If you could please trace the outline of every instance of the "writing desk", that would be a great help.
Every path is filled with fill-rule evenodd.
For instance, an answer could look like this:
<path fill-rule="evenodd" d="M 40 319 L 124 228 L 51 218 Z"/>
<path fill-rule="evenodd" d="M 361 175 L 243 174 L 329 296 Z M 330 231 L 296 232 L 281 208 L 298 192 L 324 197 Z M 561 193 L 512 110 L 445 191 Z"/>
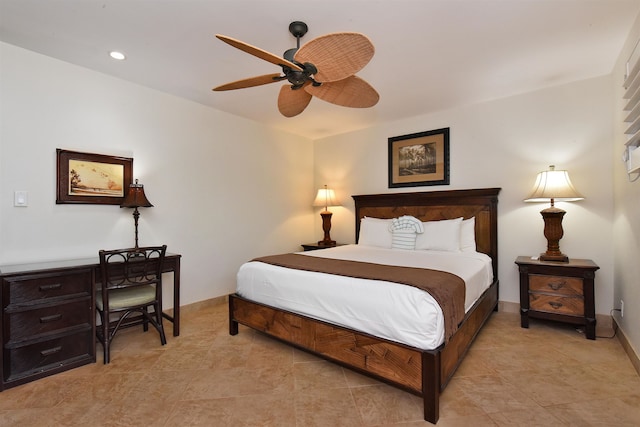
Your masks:
<path fill-rule="evenodd" d="M 96 340 L 95 291 L 102 278 L 98 257 L 87 258 L 0 266 L 0 345 L 0 391 L 21 384 L 96 361 Z M 178 336 L 180 332 L 180 265 L 181 255 L 167 253 L 163 267 L 163 273 L 173 273 L 173 316 L 163 312 L 162 316 L 173 323 L 173 335 Z"/>
<path fill-rule="evenodd" d="M 93 279 L 94 283 L 100 283 L 101 279 L 100 265 L 97 257 L 85 258 L 31 263 L 0 266 L 0 278 L 8 276 L 21 276 L 51 272 L 71 272 L 76 269 L 89 268 L 93 270 Z M 181 254 L 166 253 L 163 268 L 163 273 L 173 273 L 173 316 L 163 312 L 162 316 L 173 323 L 173 336 L 179 336 L 180 328 L 180 268 Z"/>

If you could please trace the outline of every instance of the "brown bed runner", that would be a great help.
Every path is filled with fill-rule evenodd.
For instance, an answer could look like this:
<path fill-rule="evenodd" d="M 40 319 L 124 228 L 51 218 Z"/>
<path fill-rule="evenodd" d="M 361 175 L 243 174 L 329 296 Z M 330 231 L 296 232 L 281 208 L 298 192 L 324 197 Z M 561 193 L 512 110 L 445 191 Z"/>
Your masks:
<path fill-rule="evenodd" d="M 394 266 L 355 261 L 325 258 L 291 253 L 261 257 L 252 260 L 282 267 L 359 278 L 399 283 L 416 287 L 430 293 L 440 306 L 443 312 L 445 325 L 445 343 L 451 337 L 464 317 L 465 285 L 463 279 L 451 273 L 436 270 L 419 268 Z"/>

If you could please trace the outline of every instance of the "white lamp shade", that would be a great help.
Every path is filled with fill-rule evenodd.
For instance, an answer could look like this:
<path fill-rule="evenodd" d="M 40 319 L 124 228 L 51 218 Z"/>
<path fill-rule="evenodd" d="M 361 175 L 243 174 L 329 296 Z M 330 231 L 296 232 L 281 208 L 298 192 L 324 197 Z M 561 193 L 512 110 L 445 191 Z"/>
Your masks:
<path fill-rule="evenodd" d="M 539 173 L 530 195 L 525 200 L 525 202 L 549 202 L 550 200 L 561 201 L 575 201 L 585 199 L 575 188 L 571 182 L 567 171 L 564 170 L 556 171 L 553 164 L 548 171 L 544 171 Z"/>
<path fill-rule="evenodd" d="M 325 210 L 329 206 L 339 206 L 339 204 L 336 200 L 336 196 L 335 195 L 334 190 L 326 188 L 326 185 L 325 188 L 319 189 L 316 197 L 313 203 L 313 206 L 318 206 L 325 207 Z"/>

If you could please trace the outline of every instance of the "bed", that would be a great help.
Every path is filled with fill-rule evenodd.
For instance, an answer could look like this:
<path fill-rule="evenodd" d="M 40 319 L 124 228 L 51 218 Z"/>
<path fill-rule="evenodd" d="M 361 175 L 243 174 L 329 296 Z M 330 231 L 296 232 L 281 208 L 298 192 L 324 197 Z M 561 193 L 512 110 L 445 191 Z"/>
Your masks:
<path fill-rule="evenodd" d="M 452 220 L 461 217 L 465 219 L 474 218 L 474 227 L 476 250 L 490 258 L 491 282 L 465 313 L 455 332 L 434 349 L 424 349 L 422 345 L 411 345 L 328 320 L 322 320 L 315 316 L 254 301 L 237 293 L 229 296 L 229 331 L 232 336 L 238 334 L 238 325 L 242 324 L 299 348 L 422 397 L 424 404 L 424 419 L 435 424 L 439 417 L 439 398 L 478 333 L 498 304 L 497 207 L 499 188 L 484 189 L 382 194 L 353 196 L 355 203 L 356 243 L 360 236 L 361 220 L 366 217 L 384 219 L 396 218 L 409 215 L 424 221 Z"/>

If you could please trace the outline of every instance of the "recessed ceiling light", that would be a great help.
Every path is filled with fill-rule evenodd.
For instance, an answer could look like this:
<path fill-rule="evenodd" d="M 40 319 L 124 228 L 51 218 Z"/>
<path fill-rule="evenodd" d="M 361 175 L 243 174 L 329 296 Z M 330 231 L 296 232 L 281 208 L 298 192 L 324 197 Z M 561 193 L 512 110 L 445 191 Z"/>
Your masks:
<path fill-rule="evenodd" d="M 109 54 L 111 57 L 112 58 L 116 60 L 125 60 L 126 58 L 126 57 L 122 52 L 116 51 L 111 51 Z"/>

